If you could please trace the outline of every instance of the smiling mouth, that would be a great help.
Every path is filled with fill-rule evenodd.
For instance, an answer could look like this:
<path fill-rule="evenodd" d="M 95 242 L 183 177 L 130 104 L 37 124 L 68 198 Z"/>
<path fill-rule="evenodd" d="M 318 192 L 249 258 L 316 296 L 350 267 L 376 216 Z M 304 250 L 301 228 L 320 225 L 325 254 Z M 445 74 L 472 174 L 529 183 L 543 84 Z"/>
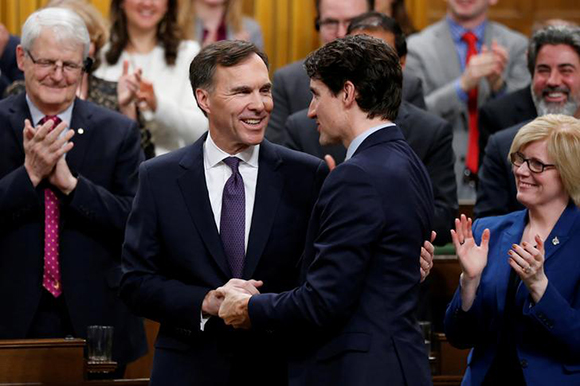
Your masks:
<path fill-rule="evenodd" d="M 532 188 L 538 186 L 535 184 L 533 184 L 520 181 L 518 185 L 518 187 L 525 188 Z"/>
<path fill-rule="evenodd" d="M 562 88 L 558 88 L 556 89 L 548 89 L 543 91 L 542 95 L 543 99 L 547 102 L 563 102 L 567 101 L 569 94 L 569 90 Z"/>
<path fill-rule="evenodd" d="M 258 126 L 263 122 L 265 118 L 253 118 L 249 119 L 241 119 L 241 121 L 245 124 L 249 126 Z"/>

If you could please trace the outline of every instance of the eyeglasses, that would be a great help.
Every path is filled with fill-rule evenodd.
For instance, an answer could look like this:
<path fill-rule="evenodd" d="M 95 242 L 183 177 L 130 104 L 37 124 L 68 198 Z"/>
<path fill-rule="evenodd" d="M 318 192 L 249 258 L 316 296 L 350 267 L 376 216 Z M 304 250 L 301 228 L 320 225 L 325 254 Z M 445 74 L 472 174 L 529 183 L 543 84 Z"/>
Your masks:
<path fill-rule="evenodd" d="M 30 52 L 26 50 L 26 54 L 28 55 L 35 66 L 44 71 L 48 71 L 55 72 L 59 66 L 63 71 L 68 74 L 74 74 L 80 71 L 82 67 L 82 64 L 66 61 L 58 61 L 47 59 L 35 59 Z"/>
<path fill-rule="evenodd" d="M 347 29 L 351 22 L 351 19 L 345 20 L 328 19 L 318 20 L 317 18 L 316 23 L 316 28 L 318 29 L 322 29 L 326 30 L 330 32 L 333 31 L 337 31 L 339 27 L 339 25 L 342 25 Z"/>
<path fill-rule="evenodd" d="M 519 152 L 515 152 L 510 154 L 510 158 L 511 162 L 514 166 L 519 167 L 525 162 L 527 165 L 529 170 L 534 173 L 541 173 L 547 169 L 551 169 L 557 166 L 553 164 L 545 164 L 538 160 L 534 158 L 526 159 L 523 154 Z"/>

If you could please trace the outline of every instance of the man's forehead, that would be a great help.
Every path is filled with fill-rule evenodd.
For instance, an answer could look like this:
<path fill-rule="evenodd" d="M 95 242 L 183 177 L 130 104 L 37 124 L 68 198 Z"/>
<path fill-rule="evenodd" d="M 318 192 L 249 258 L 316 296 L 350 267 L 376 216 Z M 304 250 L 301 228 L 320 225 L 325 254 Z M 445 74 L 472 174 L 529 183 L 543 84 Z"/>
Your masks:
<path fill-rule="evenodd" d="M 537 59 L 536 65 L 543 61 L 548 60 L 554 60 L 558 62 L 572 62 L 576 63 L 580 62 L 580 56 L 576 50 L 572 47 L 566 44 L 546 44 L 540 48 Z"/>
<path fill-rule="evenodd" d="M 31 49 L 35 51 L 42 50 L 48 50 L 57 51 L 66 55 L 72 55 L 82 57 L 84 49 L 83 44 L 79 41 L 73 38 L 66 39 L 60 36 L 50 29 L 43 28 L 32 44 Z"/>
<path fill-rule="evenodd" d="M 365 12 L 369 11 L 367 0 L 320 0 L 320 15 L 322 19 L 330 17 L 353 18 Z"/>

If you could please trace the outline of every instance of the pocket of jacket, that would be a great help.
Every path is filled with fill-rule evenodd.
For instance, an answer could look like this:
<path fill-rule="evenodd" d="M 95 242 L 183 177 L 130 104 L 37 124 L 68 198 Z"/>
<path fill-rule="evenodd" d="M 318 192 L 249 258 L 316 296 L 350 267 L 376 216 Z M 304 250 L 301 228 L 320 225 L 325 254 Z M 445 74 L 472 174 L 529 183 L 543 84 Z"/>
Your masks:
<path fill-rule="evenodd" d="M 371 341 L 371 335 L 366 333 L 360 333 L 352 332 L 350 333 L 344 333 L 334 338 L 326 344 L 318 351 L 317 358 L 319 360 L 325 360 L 346 352 L 369 352 Z"/>

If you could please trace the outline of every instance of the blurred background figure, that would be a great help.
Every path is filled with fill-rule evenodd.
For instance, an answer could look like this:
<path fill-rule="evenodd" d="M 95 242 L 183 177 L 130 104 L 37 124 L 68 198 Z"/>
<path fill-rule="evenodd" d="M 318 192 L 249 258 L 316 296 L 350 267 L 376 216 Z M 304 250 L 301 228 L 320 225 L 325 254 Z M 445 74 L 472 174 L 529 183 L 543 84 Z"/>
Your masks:
<path fill-rule="evenodd" d="M 520 128 L 534 118 L 548 114 L 563 114 L 580 118 L 580 28 L 561 26 L 549 26 L 538 31 L 532 36 L 528 51 L 528 68 L 532 77 L 532 81 L 525 91 L 520 90 L 506 95 L 481 109 L 482 117 L 496 116 L 495 121 L 504 125 L 512 123 L 489 137 L 480 171 L 476 205 L 473 212 L 476 217 L 482 217 L 499 215 L 522 209 L 521 203 L 516 199 L 516 184 L 508 156 L 511 143 Z M 484 122 L 493 122 L 487 118 Z M 487 125 L 490 130 L 494 125 Z M 503 102 L 499 106 L 496 102 Z"/>
<path fill-rule="evenodd" d="M 102 63 L 96 73 L 97 76 L 110 81 L 115 81 L 128 71 L 135 71 L 141 74 L 139 86 L 134 95 L 133 102 L 137 103 L 139 113 L 146 122 L 146 126 L 151 132 L 156 154 L 162 154 L 194 142 L 207 130 L 207 120 L 196 104 L 188 78 L 189 65 L 193 58 L 199 51 L 199 45 L 195 42 L 182 39 L 180 30 L 177 23 L 177 0 L 112 0 L 110 9 L 111 31 L 109 43 L 103 48 Z"/>
<path fill-rule="evenodd" d="M 462 385 L 567 385 L 580 384 L 580 372 L 574 370 L 580 366 L 580 299 L 578 295 L 580 276 L 578 253 L 580 243 L 580 120 L 564 115 L 548 115 L 536 119 L 519 130 L 510 148 L 510 157 L 517 188 L 517 198 L 526 209 L 502 216 L 479 219 L 471 227 L 471 220 L 463 216 L 457 220 L 452 236 L 462 271 L 459 286 L 446 312 L 445 329 L 448 340 L 455 346 L 461 348 L 473 348 Z"/>
<path fill-rule="evenodd" d="M 20 41 L 18 37 L 10 34 L 4 25 L 5 24 L 0 23 L 0 99 L 4 93 L 5 88 L 17 79 L 23 80 L 23 74 L 17 66 L 16 57 L 16 47 Z"/>
<path fill-rule="evenodd" d="M 407 36 L 411 35 L 413 33 L 417 32 L 410 17 L 406 8 L 404 0 L 375 0 L 375 11 L 382 13 L 395 19 L 401 28 L 404 34 Z"/>
<path fill-rule="evenodd" d="M 475 200 L 475 192 L 479 162 L 479 148 L 478 107 L 491 99 L 521 88 L 529 83 L 529 74 L 526 68 L 526 59 L 527 37 L 487 18 L 489 7 L 496 4 L 498 0 L 476 0 L 467 2 L 458 0 L 446 0 L 447 8 L 446 16 L 434 24 L 411 36 L 408 41 L 409 51 L 406 70 L 421 77 L 427 108 L 452 123 L 454 130 L 453 146 L 457 159 L 455 167 L 459 199 L 472 204 Z"/>
<path fill-rule="evenodd" d="M 136 106 L 133 101 L 139 86 L 139 73 L 129 74 L 126 70 L 117 81 L 107 81 L 94 75 L 95 70 L 101 65 L 100 51 L 107 41 L 109 36 L 107 23 L 98 10 L 85 0 L 52 0 L 47 3 L 46 7 L 56 7 L 70 9 L 82 18 L 88 30 L 91 43 L 89 53 L 90 60 L 85 65 L 82 80 L 77 91 L 77 97 L 120 112 L 130 118 L 137 120 L 138 116 Z M 144 125 L 140 123 L 141 145 L 146 157 L 150 158 L 154 156 L 154 149 L 151 139 L 151 133 Z M 16 81 L 6 89 L 5 96 L 18 94 L 25 91 L 24 81 Z"/>
<path fill-rule="evenodd" d="M 221 40 L 244 40 L 254 43 L 260 50 L 264 50 L 264 42 L 261 28 L 255 20 L 242 14 L 242 0 L 181 0 L 179 16 L 179 24 L 186 38 L 195 40 L 202 46 Z"/>

